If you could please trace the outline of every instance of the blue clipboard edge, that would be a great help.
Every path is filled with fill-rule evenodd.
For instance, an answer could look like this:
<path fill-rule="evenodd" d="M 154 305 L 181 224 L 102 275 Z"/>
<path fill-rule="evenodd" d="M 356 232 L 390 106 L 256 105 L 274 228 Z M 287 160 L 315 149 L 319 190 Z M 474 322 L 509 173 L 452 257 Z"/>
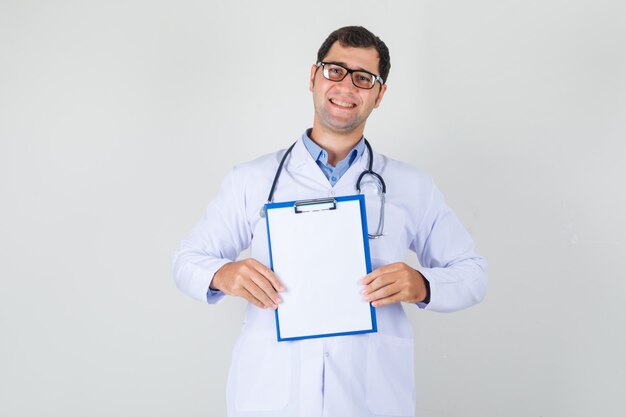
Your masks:
<path fill-rule="evenodd" d="M 281 337 L 280 332 L 279 311 L 280 307 L 274 311 L 275 315 L 277 338 L 277 342 L 329 337 L 342 336 L 377 332 L 376 308 L 370 303 L 370 309 L 372 325 L 371 329 L 358 330 L 356 331 L 302 336 L 286 338 Z M 333 197 L 337 202 L 358 200 L 360 208 L 361 214 L 363 238 L 366 266 L 366 271 L 368 274 L 372 272 L 368 233 L 365 200 L 362 194 Z M 282 208 L 294 206 L 299 200 L 275 203 L 266 203 L 264 206 L 266 214 L 266 223 L 270 263 L 270 269 L 274 271 L 270 231 L 268 210 L 278 208 Z"/>

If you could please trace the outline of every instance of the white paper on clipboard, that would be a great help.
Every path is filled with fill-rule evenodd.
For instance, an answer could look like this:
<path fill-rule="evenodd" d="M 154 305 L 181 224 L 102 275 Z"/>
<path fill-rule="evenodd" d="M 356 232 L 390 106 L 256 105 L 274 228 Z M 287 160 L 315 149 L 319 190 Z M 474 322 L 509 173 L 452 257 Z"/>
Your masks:
<path fill-rule="evenodd" d="M 282 301 L 276 311 L 277 340 L 281 341 L 372 332 L 377 332 L 375 310 L 361 295 L 362 286 L 357 282 L 371 270 L 364 199 L 361 195 L 297 202 L 273 203 L 266 205 L 266 213 L 271 267 L 286 288 L 281 294 Z"/>

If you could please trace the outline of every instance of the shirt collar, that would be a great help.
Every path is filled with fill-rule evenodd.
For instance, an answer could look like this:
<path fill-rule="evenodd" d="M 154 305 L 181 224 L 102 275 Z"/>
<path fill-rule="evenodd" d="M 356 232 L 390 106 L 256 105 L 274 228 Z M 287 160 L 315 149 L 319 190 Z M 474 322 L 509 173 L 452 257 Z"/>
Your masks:
<path fill-rule="evenodd" d="M 303 143 L 313 159 L 322 163 L 328 166 L 328 153 L 310 138 L 311 129 L 307 129 L 307 131 L 302 135 Z M 358 143 L 355 146 L 348 154 L 344 160 L 338 162 L 337 165 L 346 160 L 350 166 L 355 161 L 362 156 L 365 148 L 364 137 L 362 136 Z"/>

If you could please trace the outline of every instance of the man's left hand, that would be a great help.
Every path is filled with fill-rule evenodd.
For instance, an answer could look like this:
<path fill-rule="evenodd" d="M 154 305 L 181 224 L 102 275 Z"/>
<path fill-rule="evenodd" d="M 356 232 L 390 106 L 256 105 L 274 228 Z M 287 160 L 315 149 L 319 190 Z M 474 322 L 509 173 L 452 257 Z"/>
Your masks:
<path fill-rule="evenodd" d="M 359 283 L 365 286 L 363 293 L 366 300 L 372 302 L 373 307 L 379 307 L 399 302 L 417 303 L 422 301 L 426 298 L 427 294 L 425 279 L 421 273 L 402 262 L 399 262 L 380 267 L 364 277 Z"/>

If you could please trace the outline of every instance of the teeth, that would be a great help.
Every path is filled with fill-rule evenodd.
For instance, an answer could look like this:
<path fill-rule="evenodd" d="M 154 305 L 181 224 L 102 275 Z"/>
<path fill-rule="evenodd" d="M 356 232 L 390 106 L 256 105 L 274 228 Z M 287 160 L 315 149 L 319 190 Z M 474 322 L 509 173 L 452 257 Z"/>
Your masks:
<path fill-rule="evenodd" d="M 354 104 L 343 102 L 332 99 L 331 98 L 331 102 L 334 104 L 338 105 L 342 107 L 351 108 L 355 106 Z"/>

